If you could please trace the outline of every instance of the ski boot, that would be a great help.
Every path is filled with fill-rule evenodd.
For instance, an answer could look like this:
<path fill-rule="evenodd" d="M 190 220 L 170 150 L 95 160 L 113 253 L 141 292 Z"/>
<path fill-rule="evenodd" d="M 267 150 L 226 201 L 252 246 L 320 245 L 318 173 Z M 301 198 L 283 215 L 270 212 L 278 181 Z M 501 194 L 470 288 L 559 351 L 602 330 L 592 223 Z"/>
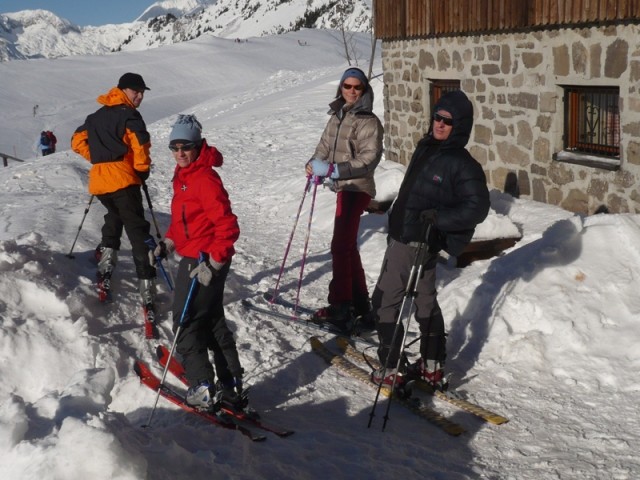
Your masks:
<path fill-rule="evenodd" d="M 315 323 L 320 324 L 327 323 L 343 334 L 348 336 L 351 333 L 352 317 L 351 303 L 343 303 L 341 304 L 332 304 L 322 308 L 317 311 L 311 316 L 310 320 Z"/>
<path fill-rule="evenodd" d="M 111 285 L 110 281 L 117 262 L 117 251 L 111 248 L 99 246 L 100 251 L 99 256 L 97 276 L 97 287 L 99 299 L 100 302 L 111 301 Z M 98 258 L 98 249 L 96 249 L 96 258 Z"/>
<path fill-rule="evenodd" d="M 206 411 L 212 413 L 218 412 L 220 408 L 220 396 L 212 382 L 208 381 L 203 381 L 197 385 L 188 389 L 185 399 L 186 404 L 200 411 Z"/>
<path fill-rule="evenodd" d="M 159 333 L 156 321 L 156 315 L 154 303 L 156 290 L 154 279 L 141 279 L 139 283 L 139 290 L 142 300 L 144 320 L 145 336 L 148 339 L 159 339 Z"/>
<path fill-rule="evenodd" d="M 421 358 L 416 362 L 407 366 L 407 377 L 416 380 L 420 380 L 425 382 L 432 388 L 443 392 L 447 390 L 449 385 L 449 377 L 444 374 L 444 362 L 440 362 L 436 360 L 426 360 Z"/>

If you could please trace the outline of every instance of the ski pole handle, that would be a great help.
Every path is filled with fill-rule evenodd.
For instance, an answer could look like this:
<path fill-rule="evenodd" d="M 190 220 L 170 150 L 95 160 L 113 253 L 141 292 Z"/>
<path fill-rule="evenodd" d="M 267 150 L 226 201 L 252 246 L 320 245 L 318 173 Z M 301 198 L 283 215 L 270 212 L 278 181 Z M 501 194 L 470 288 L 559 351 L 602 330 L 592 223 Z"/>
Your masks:
<path fill-rule="evenodd" d="M 162 258 L 159 256 L 154 256 L 156 263 L 162 274 L 170 290 L 173 291 L 174 289 L 172 282 L 162 262 Z M 150 249 L 152 253 L 157 246 L 155 240 L 151 237 L 146 240 L 145 239 L 145 243 Z"/>

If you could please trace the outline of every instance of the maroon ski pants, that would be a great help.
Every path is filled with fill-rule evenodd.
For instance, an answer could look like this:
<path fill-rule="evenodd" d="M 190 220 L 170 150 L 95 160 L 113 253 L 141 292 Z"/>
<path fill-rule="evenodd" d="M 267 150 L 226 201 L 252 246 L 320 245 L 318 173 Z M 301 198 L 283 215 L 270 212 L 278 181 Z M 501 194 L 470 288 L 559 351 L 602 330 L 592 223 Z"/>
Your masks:
<path fill-rule="evenodd" d="M 358 233 L 360 222 L 360 218 L 372 198 L 364 192 L 340 191 L 337 196 L 333 235 L 331 244 L 332 264 L 332 279 L 329 286 L 328 302 L 333 305 L 349 302 L 359 298 L 368 298 L 368 292 L 365 275 L 358 248 Z"/>

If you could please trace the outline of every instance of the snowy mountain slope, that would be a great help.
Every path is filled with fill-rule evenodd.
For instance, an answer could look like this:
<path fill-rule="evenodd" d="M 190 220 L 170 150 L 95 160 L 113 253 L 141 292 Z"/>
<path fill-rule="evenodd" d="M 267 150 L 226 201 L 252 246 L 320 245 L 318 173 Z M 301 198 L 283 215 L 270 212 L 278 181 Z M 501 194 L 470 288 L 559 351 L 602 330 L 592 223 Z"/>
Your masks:
<path fill-rule="evenodd" d="M 98 55 L 120 51 L 138 51 L 194 39 L 205 34 L 228 38 L 245 38 L 296 31 L 302 28 L 324 28 L 363 32 L 370 30 L 370 18 L 371 0 L 347 0 L 343 3 L 331 0 L 248 0 L 241 2 L 234 0 L 165 0 L 151 5 L 134 21 L 126 24 L 79 27 L 44 10 L 28 10 L 14 13 L 0 14 L 0 61 L 20 59 L 49 58 L 86 54 Z"/>
<path fill-rule="evenodd" d="M 152 123 L 165 116 L 166 110 L 183 111 L 200 102 L 200 98 L 233 96 L 239 88 L 259 88 L 263 81 L 279 72 L 305 68 L 315 57 L 321 62 L 342 60 L 341 43 L 328 31 L 323 31 L 304 47 L 297 44 L 306 40 L 308 30 L 289 35 L 276 44 L 293 55 L 275 55 L 273 42 L 260 38 L 241 43 L 225 39 L 207 36 L 172 46 L 171 53 L 177 58 L 184 54 L 185 60 L 197 58 L 200 62 L 188 63 L 190 70 L 185 70 L 183 61 L 169 62 L 163 48 L 101 56 L 84 56 L 0 63 L 0 76 L 5 84 L 17 83 L 22 87 L 11 94 L 0 94 L 0 111 L 5 112 L 0 118 L 0 151 L 21 158 L 36 157 L 38 135 L 41 130 L 52 130 L 59 138 L 59 148 L 67 146 L 74 130 L 83 122 L 86 115 L 97 108 L 96 97 L 117 84 L 118 79 L 126 70 L 141 73 L 151 90 L 145 97 L 145 120 Z M 359 34 L 356 39 L 360 51 L 366 54 L 369 39 L 367 34 Z M 32 114 L 34 105 L 38 105 L 37 114 Z M 247 76 L 247 67 L 251 67 L 251 73 Z"/>

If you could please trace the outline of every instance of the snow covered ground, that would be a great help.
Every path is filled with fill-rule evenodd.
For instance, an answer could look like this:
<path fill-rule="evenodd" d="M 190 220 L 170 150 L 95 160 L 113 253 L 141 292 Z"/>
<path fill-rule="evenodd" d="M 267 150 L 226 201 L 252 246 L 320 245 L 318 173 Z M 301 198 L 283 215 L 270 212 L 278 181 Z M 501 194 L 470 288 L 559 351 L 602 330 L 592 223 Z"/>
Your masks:
<path fill-rule="evenodd" d="M 461 437 L 451 437 L 395 404 L 385 431 L 381 431 L 384 401 L 379 406 L 371 429 L 367 425 L 375 390 L 348 378 L 311 352 L 308 330 L 244 310 L 240 302 L 274 286 L 305 182 L 303 165 L 312 152 L 327 119 L 326 110 L 345 65 L 336 39 L 328 32 L 308 31 L 296 34 L 250 40 L 246 43 L 210 38 L 145 52 L 0 64 L 0 151 L 28 159 L 0 169 L 0 454 L 2 478 L 11 479 L 305 479 L 431 478 L 436 479 L 635 479 L 640 471 L 637 404 L 640 386 L 638 266 L 640 262 L 640 215 L 600 215 L 586 218 L 553 207 L 492 192 L 492 215 L 480 233 L 518 227 L 523 240 L 502 255 L 458 270 L 445 263 L 438 266 L 440 299 L 450 334 L 448 367 L 455 387 L 476 402 L 510 418 L 509 424 L 492 426 L 438 400 L 424 399 L 468 430 Z M 114 279 L 114 303 L 100 304 L 94 291 L 92 253 L 100 238 L 103 209 L 97 201 L 90 207 L 71 260 L 67 257 L 89 200 L 86 185 L 87 162 L 67 149 L 71 133 L 97 106 L 94 99 L 113 85 L 124 71 L 139 71 L 151 88 L 140 108 L 152 135 L 154 167 L 148 186 L 161 232 L 168 223 L 173 161 L 167 146 L 170 126 L 177 113 L 195 113 L 204 125 L 207 139 L 224 153 L 226 163 L 220 170 L 242 230 L 228 283 L 226 312 L 237 338 L 253 405 L 267 418 L 297 430 L 294 436 L 252 443 L 238 433 L 215 428 L 160 399 L 151 429 L 143 429 L 156 395 L 141 385 L 131 368 L 134 357 L 153 363 L 156 342 L 144 340 L 132 261 L 126 239 Z M 310 308 L 324 306 L 330 272 L 329 246 L 335 197 L 329 190 L 319 189 L 302 292 L 303 303 Z M 362 220 L 361 250 L 371 290 L 375 284 L 385 245 L 385 216 L 365 215 Z M 283 297 L 294 299 L 309 204 L 307 199 L 281 287 Z M 385 161 L 377 170 L 379 199 L 392 197 L 402 178 L 402 167 Z M 59 140 L 57 154 L 36 158 L 35 140 L 42 129 L 53 129 Z M 170 291 L 160 282 L 161 342 L 170 345 Z M 382 115 L 382 83 L 374 79 L 377 113 Z M 38 116 L 32 116 L 33 103 L 39 104 Z M 361 52 L 369 51 L 364 36 Z"/>

